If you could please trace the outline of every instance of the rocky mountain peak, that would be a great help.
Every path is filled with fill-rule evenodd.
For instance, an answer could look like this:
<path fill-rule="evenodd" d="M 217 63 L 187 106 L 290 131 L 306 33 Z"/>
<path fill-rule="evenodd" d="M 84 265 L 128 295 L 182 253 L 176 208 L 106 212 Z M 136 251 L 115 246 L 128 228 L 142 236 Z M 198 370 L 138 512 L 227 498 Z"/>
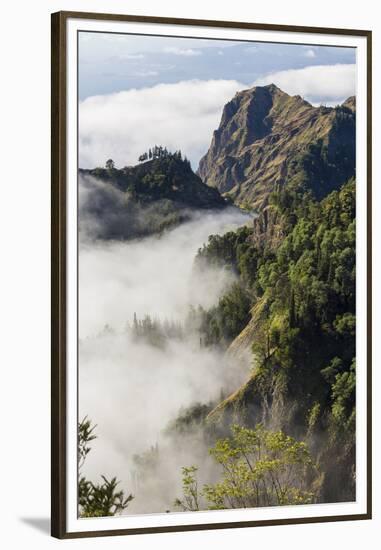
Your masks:
<path fill-rule="evenodd" d="M 355 96 L 350 96 L 343 104 L 344 107 L 346 107 L 351 110 L 354 111 L 356 110 L 356 100 Z"/>
<path fill-rule="evenodd" d="M 266 206 L 269 194 L 278 186 L 297 180 L 313 191 L 317 197 L 322 197 L 354 175 L 355 123 L 355 99 L 350 97 L 344 104 L 351 113 L 335 108 L 313 106 L 298 95 L 292 97 L 273 84 L 258 86 L 238 92 L 224 107 L 219 127 L 214 132 L 210 147 L 206 155 L 201 159 L 198 170 L 200 176 L 209 186 L 218 188 L 221 193 L 227 193 L 239 204 L 248 204 L 260 211 Z"/>

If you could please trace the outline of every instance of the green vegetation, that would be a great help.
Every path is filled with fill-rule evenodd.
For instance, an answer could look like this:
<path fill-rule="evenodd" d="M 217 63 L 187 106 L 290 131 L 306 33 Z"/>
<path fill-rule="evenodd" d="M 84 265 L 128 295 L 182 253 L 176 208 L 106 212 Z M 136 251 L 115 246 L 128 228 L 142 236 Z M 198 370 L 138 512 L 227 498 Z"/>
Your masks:
<path fill-rule="evenodd" d="M 231 231 L 223 235 L 213 235 L 209 236 L 208 243 L 199 250 L 196 259 L 196 266 L 202 269 L 205 264 L 220 267 L 231 270 L 236 274 L 241 275 L 245 283 L 250 284 L 252 277 L 255 276 L 256 266 L 256 258 L 258 254 L 255 247 L 251 245 L 249 239 L 252 232 L 251 228 L 244 226 L 235 231 Z"/>
<path fill-rule="evenodd" d="M 90 442 L 96 439 L 96 436 L 94 432 L 96 427 L 91 425 L 91 421 L 85 416 L 78 426 L 78 467 L 80 471 L 83 466 L 89 452 L 91 451 Z"/>
<path fill-rule="evenodd" d="M 153 319 L 149 315 L 145 315 L 143 319 L 138 319 L 136 313 L 134 315 L 132 326 L 128 327 L 131 331 L 133 338 L 137 340 L 143 340 L 150 345 L 160 348 L 164 348 L 169 340 L 182 340 L 184 337 L 184 329 L 181 323 L 168 320 L 161 321 L 157 319 Z"/>
<path fill-rule="evenodd" d="M 183 494 L 182 499 L 176 499 L 173 506 L 180 508 L 184 511 L 198 511 L 205 508 L 200 508 L 200 500 L 204 494 L 199 491 L 197 478 L 196 476 L 198 469 L 196 466 L 192 466 L 188 467 L 182 467 L 182 474 Z"/>
<path fill-rule="evenodd" d="M 202 270 L 206 265 L 222 268 L 239 277 L 219 300 L 216 306 L 206 311 L 201 308 L 198 310 L 199 320 L 199 326 L 203 343 L 207 346 L 214 345 L 228 346 L 244 328 L 250 319 L 250 311 L 255 297 L 253 289 L 259 253 L 250 240 L 252 229 L 246 226 L 239 228 L 236 232 L 231 231 L 223 235 L 211 235 L 206 245 L 199 249 L 195 262 L 195 268 Z"/>
<path fill-rule="evenodd" d="M 79 513 L 80 517 L 100 517 L 113 516 L 122 512 L 128 505 L 130 501 L 134 498 L 131 494 L 126 496 L 124 490 L 116 490 L 119 483 L 114 476 L 110 481 L 103 474 L 101 477 L 103 481 L 100 483 L 94 483 L 88 480 L 80 473 L 87 456 L 91 449 L 89 443 L 98 437 L 94 433 L 96 426 L 92 426 L 91 421 L 86 417 L 78 424 L 78 460 L 79 470 L 78 493 Z"/>
<path fill-rule="evenodd" d="M 218 481 L 199 485 L 197 465 L 183 467 L 183 495 L 174 504 L 183 510 L 239 508 L 354 500 L 355 492 L 356 368 L 356 271 L 355 103 L 353 98 L 337 108 L 314 107 L 298 96 L 291 97 L 272 85 L 241 91 L 226 106 L 209 151 L 200 162 L 199 173 L 208 186 L 194 173 L 187 158 L 158 144 L 139 155 L 139 164 L 118 169 L 110 158 L 103 167 L 79 172 L 101 181 L 110 193 L 105 201 L 113 220 L 113 194 L 118 196 L 122 214 L 106 238 L 128 239 L 159 233 L 188 219 L 190 209 L 224 208 L 232 199 L 240 208 L 259 213 L 251 226 L 210 237 L 195 258 L 195 270 L 211 267 L 228 271 L 235 279 L 215 306 L 207 310 L 199 306 L 192 307 L 184 324 L 135 317 L 128 328 L 135 339 L 164 350 L 168 340 L 192 338 L 203 347 L 251 353 L 252 363 L 247 382 L 230 395 L 208 403 L 193 403 L 168 424 L 164 434 L 183 447 L 200 442 L 207 444 L 218 471 Z M 80 515 L 113 515 L 122 511 L 133 497 L 117 490 L 116 478 L 95 485 L 81 476 L 79 482 Z M 136 483 L 145 484 L 148 479 L 165 484 L 159 473 L 167 458 L 157 445 L 133 457 Z M 79 466 L 81 470 L 95 436 L 90 422 L 85 418 L 79 426 Z"/>
<path fill-rule="evenodd" d="M 185 164 L 187 164 L 190 168 L 190 163 L 186 156 L 183 158 L 180 150 L 176 151 L 172 153 L 168 151 L 167 147 L 164 147 L 155 145 L 153 148 L 149 148 L 149 150 L 140 155 L 138 159 L 140 163 L 141 162 L 154 159 L 166 159 L 171 158 L 179 160 L 183 160 Z"/>
<path fill-rule="evenodd" d="M 79 484 L 78 488 L 79 494 L 80 517 L 104 517 L 117 515 L 127 508 L 129 502 L 133 499 L 132 495 L 125 497 L 123 490 L 117 490 L 118 482 L 115 477 L 110 480 L 102 475 L 103 483 L 95 484 L 82 476 L 79 480 Z"/>
<path fill-rule="evenodd" d="M 105 164 L 105 168 L 111 173 L 115 168 L 115 164 L 113 160 L 112 159 L 108 159 Z"/>
<path fill-rule="evenodd" d="M 191 219 L 192 210 L 215 209 L 225 208 L 228 203 L 217 190 L 209 187 L 194 173 L 188 160 L 180 151 L 172 153 L 161 146 L 156 146 L 151 150 L 151 159 L 149 152 L 141 155 L 139 164 L 118 169 L 112 159 L 108 159 L 105 166 L 89 170 L 79 169 L 80 182 L 87 190 L 81 213 L 83 219 L 94 219 L 92 238 L 101 239 L 123 240 L 161 234 L 165 231 Z M 84 223 L 84 227 L 88 230 L 88 224 Z"/>
<path fill-rule="evenodd" d="M 352 180 L 339 191 L 333 192 L 319 204 L 313 200 L 305 201 L 299 215 L 274 254 L 259 263 L 255 285 L 257 294 L 263 298 L 266 304 L 263 325 L 272 355 L 264 358 L 261 364 L 261 375 L 266 376 L 276 365 L 286 370 L 290 391 L 300 397 L 309 395 L 309 407 L 316 401 L 321 404 L 321 410 L 337 409 L 336 401 L 344 399 L 346 405 L 342 404 L 340 409 L 345 417 L 341 417 L 342 429 L 354 412 L 354 400 L 353 385 L 349 380 L 354 379 L 355 335 L 355 182 Z M 284 198 L 278 196 L 274 198 L 282 214 L 289 215 L 288 209 L 298 213 L 298 208 L 292 205 L 287 209 L 281 207 Z M 262 345 L 261 339 L 254 346 Z"/>
<path fill-rule="evenodd" d="M 214 307 L 207 311 L 199 308 L 200 321 L 201 343 L 206 346 L 215 345 L 227 346 L 244 328 L 250 319 L 250 310 L 251 302 L 250 295 L 246 290 L 244 286 L 238 283 L 234 283 L 230 288 L 219 300 L 218 304 Z"/>
<path fill-rule="evenodd" d="M 166 434 L 175 436 L 176 437 L 180 435 L 188 435 L 200 429 L 203 425 L 204 421 L 213 408 L 213 404 L 209 403 L 206 404 L 198 402 L 186 408 L 181 408 L 176 418 L 169 423 L 165 431 Z M 224 398 L 222 394 L 220 398 Z"/>
<path fill-rule="evenodd" d="M 264 87 L 259 86 L 239 92 L 224 108 L 219 128 L 215 132 L 208 152 L 200 161 L 198 172 L 205 182 L 233 198 L 236 204 L 246 205 L 261 212 L 267 207 L 270 194 L 275 191 L 277 185 L 288 186 L 292 184 L 302 185 L 304 189 L 310 191 L 316 199 L 320 200 L 333 190 L 337 190 L 355 174 L 355 144 L 356 126 L 355 103 L 352 99 L 337 107 L 314 107 L 299 96 L 290 96 L 272 84 Z"/>
<path fill-rule="evenodd" d="M 216 208 L 225 206 L 225 201 L 216 189 L 211 188 L 204 184 L 201 180 L 192 170 L 189 160 L 183 156 L 180 150 L 172 153 L 163 147 L 155 145 L 153 149 L 140 155 L 138 166 L 126 166 L 121 169 L 117 169 L 112 159 L 107 160 L 105 168 L 99 167 L 92 170 L 86 170 L 80 169 L 80 174 L 89 175 L 108 183 L 125 194 L 126 202 L 133 201 L 143 204 L 165 199 L 194 208 Z"/>
<path fill-rule="evenodd" d="M 219 439 L 209 452 L 220 468 L 221 480 L 213 484 L 207 484 L 200 490 L 198 486 L 197 475 L 198 468 L 194 466 L 182 468 L 183 479 L 183 497 L 175 501 L 175 505 L 186 511 L 209 509 L 243 508 L 293 504 L 309 504 L 316 501 L 316 491 L 318 480 L 318 472 L 305 442 L 299 442 L 280 431 L 274 432 L 265 430 L 262 425 L 257 425 L 253 430 L 233 424 L 230 438 Z"/>
<path fill-rule="evenodd" d="M 139 497 L 142 491 L 144 493 L 143 485 L 152 480 L 159 484 L 159 469 L 161 465 L 161 457 L 158 444 L 157 444 L 138 454 L 134 454 L 132 458 L 134 467 L 131 473 L 134 480 L 135 486 L 139 491 Z"/>
<path fill-rule="evenodd" d="M 310 438 L 315 454 L 319 457 L 325 477 L 321 492 L 322 500 L 333 486 L 342 483 L 353 497 L 354 487 L 353 466 L 355 449 L 355 183 L 353 178 L 339 190 L 331 193 L 320 202 L 298 188 L 282 187 L 271 195 L 269 207 L 277 220 L 283 236 L 275 245 L 256 246 L 255 230 L 246 228 L 220 236 L 211 237 L 207 245 L 199 251 L 197 262 L 219 265 L 236 273 L 238 277 L 237 287 L 240 291 L 222 298 L 217 308 L 203 314 L 201 328 L 206 345 L 229 343 L 239 334 L 245 321 L 238 306 L 242 301 L 242 295 L 246 296 L 245 310 L 253 320 L 254 326 L 250 334 L 254 368 L 251 380 L 236 394 L 223 402 L 208 417 L 209 423 L 227 426 L 234 419 L 253 425 L 264 417 L 275 421 L 291 434 Z M 338 472 L 336 480 L 330 479 L 333 455 Z M 320 447 L 315 446 L 316 436 L 321 441 Z M 336 499 L 341 492 L 337 486 Z M 220 318 L 224 332 L 218 324 Z"/>

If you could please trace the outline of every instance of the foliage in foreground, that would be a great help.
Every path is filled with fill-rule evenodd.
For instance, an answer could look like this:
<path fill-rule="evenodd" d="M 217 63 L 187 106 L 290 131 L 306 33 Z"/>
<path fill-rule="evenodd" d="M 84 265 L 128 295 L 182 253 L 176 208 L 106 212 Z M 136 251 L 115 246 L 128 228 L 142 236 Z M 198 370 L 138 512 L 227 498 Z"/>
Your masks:
<path fill-rule="evenodd" d="M 86 479 L 86 477 L 80 474 L 82 468 L 91 448 L 89 444 L 97 437 L 94 432 L 96 428 L 86 416 L 78 425 L 78 456 L 79 472 L 78 491 L 79 513 L 80 517 L 100 517 L 113 516 L 123 511 L 134 497 L 131 494 L 126 496 L 124 490 L 117 490 L 117 486 L 119 482 L 115 476 L 110 480 L 102 475 L 102 482 L 96 484 Z"/>
<path fill-rule="evenodd" d="M 200 491 L 198 484 L 197 475 L 198 468 L 194 466 L 182 468 L 183 496 L 175 501 L 175 505 L 185 511 L 194 511 L 202 509 L 226 509 L 298 504 L 309 504 L 315 502 L 318 479 L 316 466 L 313 462 L 306 443 L 297 441 L 281 431 L 275 432 L 265 430 L 262 425 L 257 425 L 255 429 L 249 429 L 234 424 L 231 437 L 217 440 L 215 446 L 209 451 L 221 469 L 221 476 L 219 482 L 212 484 L 205 484 Z"/>
<path fill-rule="evenodd" d="M 109 480 L 104 476 L 101 476 L 104 482 L 96 484 L 88 480 L 82 475 L 79 480 L 79 504 L 81 512 L 80 517 L 103 517 L 116 515 L 125 509 L 133 498 L 131 494 L 126 497 L 123 490 L 117 490 L 118 481 L 115 477 Z"/>

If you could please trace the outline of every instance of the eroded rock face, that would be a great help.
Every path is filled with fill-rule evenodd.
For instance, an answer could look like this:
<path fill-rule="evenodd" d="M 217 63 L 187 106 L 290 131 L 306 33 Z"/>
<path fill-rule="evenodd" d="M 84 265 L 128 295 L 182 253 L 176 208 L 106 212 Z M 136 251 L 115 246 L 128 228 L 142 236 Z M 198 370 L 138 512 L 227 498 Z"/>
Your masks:
<path fill-rule="evenodd" d="M 208 153 L 200 160 L 198 172 L 205 183 L 230 196 L 237 204 L 246 204 L 260 211 L 267 206 L 270 193 L 281 186 L 291 183 L 302 185 L 319 198 L 338 188 L 355 173 L 355 98 L 351 97 L 341 106 L 333 108 L 313 106 L 299 96 L 290 96 L 272 84 L 264 87 L 256 87 L 237 93 L 233 99 L 225 105 L 219 127 L 214 133 Z"/>

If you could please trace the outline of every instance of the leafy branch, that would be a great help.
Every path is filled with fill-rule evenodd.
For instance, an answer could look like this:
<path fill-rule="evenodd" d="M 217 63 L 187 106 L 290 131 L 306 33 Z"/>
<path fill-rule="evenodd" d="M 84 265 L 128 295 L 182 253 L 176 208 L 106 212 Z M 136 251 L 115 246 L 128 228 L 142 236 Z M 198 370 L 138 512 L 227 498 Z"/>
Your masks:
<path fill-rule="evenodd" d="M 84 475 L 80 475 L 78 482 L 78 495 L 79 511 L 80 517 L 100 517 L 113 516 L 122 512 L 134 498 L 132 494 L 126 496 L 124 490 L 116 490 L 119 482 L 115 476 L 110 480 L 101 475 L 103 482 L 99 483 L 94 483 L 86 478 Z M 95 431 L 96 425 L 93 426 L 90 419 L 85 416 L 78 426 L 78 468 L 79 474 L 91 449 L 89 443 L 97 438 Z"/>

